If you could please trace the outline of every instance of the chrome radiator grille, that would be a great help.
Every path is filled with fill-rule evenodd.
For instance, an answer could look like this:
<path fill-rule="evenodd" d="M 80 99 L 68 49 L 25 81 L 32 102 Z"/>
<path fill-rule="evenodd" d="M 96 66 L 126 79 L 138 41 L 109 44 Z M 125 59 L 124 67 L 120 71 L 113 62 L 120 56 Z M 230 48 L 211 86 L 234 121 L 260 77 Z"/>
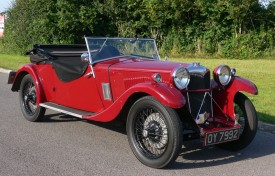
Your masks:
<path fill-rule="evenodd" d="M 210 73 L 208 70 L 204 75 L 198 74 L 190 74 L 190 82 L 188 86 L 188 91 L 189 89 L 187 96 L 188 94 L 189 104 L 189 110 L 193 117 L 196 118 L 197 118 L 199 114 L 207 113 L 207 114 L 211 115 L 211 105 L 212 105 L 211 101 L 211 97 L 205 91 L 206 89 L 208 93 L 209 92 L 210 86 Z"/>

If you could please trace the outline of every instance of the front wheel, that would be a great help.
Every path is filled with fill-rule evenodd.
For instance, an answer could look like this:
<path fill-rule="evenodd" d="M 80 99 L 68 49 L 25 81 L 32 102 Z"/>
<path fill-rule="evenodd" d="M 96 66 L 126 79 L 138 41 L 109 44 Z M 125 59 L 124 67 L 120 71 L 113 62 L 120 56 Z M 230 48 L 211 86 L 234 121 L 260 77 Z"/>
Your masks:
<path fill-rule="evenodd" d="M 162 168 L 174 161 L 177 157 L 182 145 L 182 125 L 177 113 L 174 109 L 167 107 L 163 105 L 151 96 L 147 96 L 140 99 L 136 102 L 134 104 L 130 110 L 127 120 L 127 130 L 128 140 L 131 148 L 133 152 L 139 161 L 144 164 L 150 167 L 157 168 Z"/>
<path fill-rule="evenodd" d="M 239 118 L 238 122 L 241 126 L 240 133 L 240 137 L 238 140 L 230 142 L 219 144 L 217 145 L 221 148 L 228 150 L 232 150 L 234 151 L 242 149 L 249 145 L 251 143 L 255 136 L 257 131 L 258 122 L 257 115 L 256 111 L 251 101 L 245 95 L 241 93 L 237 93 L 234 100 L 234 108 L 235 114 L 239 116 Z"/>
<path fill-rule="evenodd" d="M 23 78 L 20 85 L 19 98 L 21 109 L 24 116 L 27 120 L 32 121 L 41 121 L 45 113 L 45 108 L 36 105 L 36 94 L 37 96 L 36 89 L 33 79 L 32 79 L 31 75 L 27 74 L 27 75 L 23 77 Z"/>

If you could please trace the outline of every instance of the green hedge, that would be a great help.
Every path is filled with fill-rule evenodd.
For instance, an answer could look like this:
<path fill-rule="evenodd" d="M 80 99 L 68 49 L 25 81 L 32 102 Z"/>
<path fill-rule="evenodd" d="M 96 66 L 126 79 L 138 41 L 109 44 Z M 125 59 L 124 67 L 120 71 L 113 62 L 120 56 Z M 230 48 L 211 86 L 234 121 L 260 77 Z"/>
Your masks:
<path fill-rule="evenodd" d="M 35 43 L 60 44 L 84 43 L 84 36 L 108 36 L 131 37 L 152 37 L 157 39 L 161 53 L 170 53 L 170 55 L 213 56 L 232 58 L 252 58 L 259 57 L 274 56 L 275 25 L 275 1 L 271 2 L 267 7 L 259 4 L 258 0 L 186 0 L 114 0 L 73 0 L 69 1 L 65 0 L 16 0 L 11 8 L 6 13 L 8 17 L 5 26 L 4 38 L 0 39 L 0 53 L 13 53 L 22 54 Z"/>

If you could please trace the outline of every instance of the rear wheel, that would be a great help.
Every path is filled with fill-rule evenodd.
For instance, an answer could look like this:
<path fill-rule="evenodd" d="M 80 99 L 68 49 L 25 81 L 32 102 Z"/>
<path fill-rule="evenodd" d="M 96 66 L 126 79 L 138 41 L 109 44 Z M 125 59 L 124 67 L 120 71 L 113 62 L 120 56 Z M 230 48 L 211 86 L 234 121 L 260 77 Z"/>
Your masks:
<path fill-rule="evenodd" d="M 36 88 L 33 81 L 32 77 L 28 74 L 29 75 L 24 76 L 21 82 L 19 94 L 19 99 L 22 112 L 25 118 L 30 121 L 41 121 L 45 113 L 45 108 L 36 105 Z"/>
<path fill-rule="evenodd" d="M 131 148 L 133 152 L 139 161 L 146 165 L 150 167 L 157 168 L 162 168 L 166 166 L 170 163 L 174 161 L 177 157 L 182 145 L 182 127 L 181 122 L 175 110 L 171 108 L 164 106 L 151 96 L 147 96 L 140 99 L 134 104 L 130 110 L 127 120 L 127 130 L 128 140 Z"/>
<path fill-rule="evenodd" d="M 240 133 L 240 137 L 239 139 L 235 141 L 218 144 L 218 146 L 224 149 L 228 150 L 232 150 L 234 151 L 242 149 L 249 145 L 251 143 L 255 136 L 257 131 L 258 122 L 257 115 L 256 111 L 251 101 L 245 95 L 241 93 L 237 93 L 235 97 L 234 104 L 235 102 L 234 106 L 235 114 L 239 116 L 239 118 L 238 122 L 241 126 Z"/>

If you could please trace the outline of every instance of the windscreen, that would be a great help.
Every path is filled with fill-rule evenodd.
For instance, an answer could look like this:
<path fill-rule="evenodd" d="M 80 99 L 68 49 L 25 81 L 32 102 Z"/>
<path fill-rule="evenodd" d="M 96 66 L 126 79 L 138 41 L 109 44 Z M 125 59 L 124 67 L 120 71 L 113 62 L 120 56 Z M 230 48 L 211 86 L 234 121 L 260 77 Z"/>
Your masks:
<path fill-rule="evenodd" d="M 93 63 L 97 62 L 111 58 L 125 56 L 135 56 L 140 58 L 149 59 L 159 60 L 160 59 L 156 45 L 155 40 L 153 39 L 149 39 L 129 38 L 102 38 L 86 37 L 85 39 L 90 55 L 92 64 Z"/>

